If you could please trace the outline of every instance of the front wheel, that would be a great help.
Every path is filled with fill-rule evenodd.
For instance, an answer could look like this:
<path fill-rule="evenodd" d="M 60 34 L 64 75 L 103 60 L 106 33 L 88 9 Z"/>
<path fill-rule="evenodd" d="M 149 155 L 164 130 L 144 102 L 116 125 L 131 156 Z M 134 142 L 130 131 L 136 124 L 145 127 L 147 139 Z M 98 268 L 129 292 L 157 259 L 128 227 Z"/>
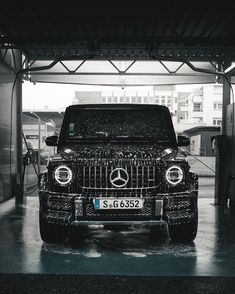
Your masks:
<path fill-rule="evenodd" d="M 49 243 L 63 242 L 65 240 L 66 236 L 66 230 L 64 227 L 57 225 L 48 223 L 44 217 L 43 217 L 40 212 L 39 217 L 39 225 L 41 238 L 44 242 Z"/>
<path fill-rule="evenodd" d="M 198 222 L 198 218 L 197 214 L 196 214 L 193 220 L 192 219 L 189 223 L 176 225 L 168 225 L 169 230 L 169 234 L 172 241 L 185 242 L 191 242 L 195 239 L 197 232 Z"/>

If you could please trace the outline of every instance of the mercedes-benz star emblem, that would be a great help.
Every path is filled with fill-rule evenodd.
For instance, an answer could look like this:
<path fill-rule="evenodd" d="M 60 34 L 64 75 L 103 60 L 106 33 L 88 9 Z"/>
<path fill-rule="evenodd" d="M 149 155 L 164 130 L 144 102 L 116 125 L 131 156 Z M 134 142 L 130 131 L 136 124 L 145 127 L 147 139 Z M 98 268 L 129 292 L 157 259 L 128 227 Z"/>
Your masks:
<path fill-rule="evenodd" d="M 114 187 L 120 188 L 124 186 L 128 183 L 129 177 L 128 173 L 125 169 L 121 168 L 115 168 L 110 174 L 110 181 Z"/>

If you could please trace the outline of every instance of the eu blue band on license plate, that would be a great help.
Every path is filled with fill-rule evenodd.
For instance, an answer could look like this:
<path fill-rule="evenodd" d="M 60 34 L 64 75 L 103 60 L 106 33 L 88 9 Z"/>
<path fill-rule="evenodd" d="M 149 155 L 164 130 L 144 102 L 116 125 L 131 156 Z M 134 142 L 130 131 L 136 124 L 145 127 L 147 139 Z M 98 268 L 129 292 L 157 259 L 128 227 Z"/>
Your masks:
<path fill-rule="evenodd" d="M 100 203 L 99 199 L 95 199 L 95 209 L 99 209 L 100 207 Z"/>

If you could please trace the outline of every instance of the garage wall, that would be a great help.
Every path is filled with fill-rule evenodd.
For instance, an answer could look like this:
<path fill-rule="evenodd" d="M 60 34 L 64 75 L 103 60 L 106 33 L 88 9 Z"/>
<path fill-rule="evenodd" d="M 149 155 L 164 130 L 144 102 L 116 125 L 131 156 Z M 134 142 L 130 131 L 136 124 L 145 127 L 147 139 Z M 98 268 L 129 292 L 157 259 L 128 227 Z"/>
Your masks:
<path fill-rule="evenodd" d="M 12 113 L 12 136 L 11 153 L 10 151 L 11 117 L 11 99 L 12 89 L 15 78 L 15 74 L 11 67 L 17 72 L 17 68 L 21 63 L 21 56 L 20 52 L 9 52 L 4 60 L 0 60 L 0 202 L 17 195 L 19 187 L 21 165 L 21 153 L 17 155 L 17 151 L 21 152 L 21 148 L 17 146 L 20 142 L 17 138 L 17 131 L 19 131 L 17 124 L 17 120 L 19 115 L 19 111 L 17 111 L 17 105 L 21 99 L 21 81 L 16 84 L 13 96 Z"/>

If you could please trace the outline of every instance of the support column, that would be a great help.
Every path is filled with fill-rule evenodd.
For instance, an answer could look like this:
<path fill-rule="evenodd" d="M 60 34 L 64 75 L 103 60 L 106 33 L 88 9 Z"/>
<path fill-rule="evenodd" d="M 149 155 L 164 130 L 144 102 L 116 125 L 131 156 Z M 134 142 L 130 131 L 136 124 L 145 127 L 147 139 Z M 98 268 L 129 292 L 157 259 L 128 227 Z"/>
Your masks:
<path fill-rule="evenodd" d="M 17 138 L 16 142 L 17 146 L 17 159 L 16 182 L 16 186 L 15 205 L 19 205 L 24 203 L 24 194 L 23 175 L 23 170 L 22 139 L 22 75 L 18 75 L 17 81 L 15 87 L 16 110 L 16 120 Z M 18 69 L 22 68 L 21 67 L 22 61 L 22 57 L 21 52 L 17 52 L 16 58 L 17 58 Z"/>
<path fill-rule="evenodd" d="M 17 137 L 17 172 L 16 185 L 17 185 L 15 201 L 16 205 L 23 204 L 24 200 L 24 185 L 22 180 L 23 174 L 23 168 L 22 147 L 22 78 L 21 74 L 18 78 L 16 85 L 16 102 L 17 112 L 16 117 Z"/>
<path fill-rule="evenodd" d="M 230 102 L 231 94 L 230 81 L 231 79 L 229 75 L 228 77 L 222 77 L 223 89 L 223 93 L 222 100 L 223 104 L 222 109 L 222 136 L 217 137 L 216 147 L 217 151 L 216 152 L 216 162 L 215 195 L 215 205 L 218 205 L 222 207 L 226 206 L 227 200 L 228 189 L 230 174 L 230 160 L 229 158 L 231 155 L 229 151 L 230 144 L 227 138 L 227 109 Z M 228 53 L 224 58 L 223 63 L 223 71 L 231 65 L 231 59 Z"/>
<path fill-rule="evenodd" d="M 230 76 L 226 78 L 224 76 L 223 79 L 223 100 L 222 117 L 222 135 L 224 135 L 226 134 L 227 124 L 226 119 L 227 121 L 227 107 L 230 103 L 231 93 L 230 85 L 229 83 L 231 80 Z M 231 59 L 230 59 L 227 57 L 224 61 L 224 70 L 230 66 L 231 64 Z"/>

